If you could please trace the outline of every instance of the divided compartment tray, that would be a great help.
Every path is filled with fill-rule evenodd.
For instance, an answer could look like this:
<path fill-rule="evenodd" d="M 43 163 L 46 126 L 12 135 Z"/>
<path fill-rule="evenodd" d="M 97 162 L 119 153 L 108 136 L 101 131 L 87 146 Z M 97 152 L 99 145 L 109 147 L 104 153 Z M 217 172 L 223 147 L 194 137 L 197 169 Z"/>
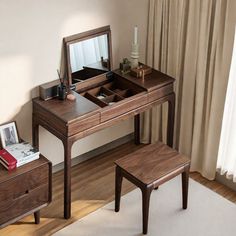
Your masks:
<path fill-rule="evenodd" d="M 101 85 L 94 88 L 91 88 L 81 93 L 80 94 L 89 100 L 96 104 L 102 108 L 104 107 L 113 105 L 123 100 L 136 95 L 142 92 L 144 92 L 144 89 L 131 83 L 128 81 L 120 77 L 116 77 L 118 78 L 113 78 L 113 80 Z"/>
<path fill-rule="evenodd" d="M 85 93 L 84 96 L 85 97 L 88 99 L 101 107 L 106 107 L 104 106 L 112 105 L 115 103 L 120 101 L 124 99 L 125 98 L 104 87 L 98 87 L 100 88 L 96 88 Z"/>

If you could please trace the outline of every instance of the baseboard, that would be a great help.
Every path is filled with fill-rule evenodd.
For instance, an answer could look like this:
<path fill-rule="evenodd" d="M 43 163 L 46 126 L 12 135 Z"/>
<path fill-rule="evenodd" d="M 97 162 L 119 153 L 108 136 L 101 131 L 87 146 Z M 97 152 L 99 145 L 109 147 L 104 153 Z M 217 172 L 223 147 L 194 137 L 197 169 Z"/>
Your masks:
<path fill-rule="evenodd" d="M 234 183 L 231 179 L 227 179 L 225 175 L 220 175 L 217 171 L 216 176 L 216 181 L 217 181 L 230 188 L 235 191 L 236 191 L 236 183 Z"/>
<path fill-rule="evenodd" d="M 104 145 L 91 151 L 81 155 L 72 159 L 72 166 L 76 165 L 80 163 L 96 156 L 110 150 L 114 148 L 130 141 L 134 139 L 134 135 L 132 134 L 128 134 L 130 135 L 127 135 L 114 141 Z M 64 169 L 64 164 L 63 162 L 53 166 L 52 171 L 54 173 Z"/>

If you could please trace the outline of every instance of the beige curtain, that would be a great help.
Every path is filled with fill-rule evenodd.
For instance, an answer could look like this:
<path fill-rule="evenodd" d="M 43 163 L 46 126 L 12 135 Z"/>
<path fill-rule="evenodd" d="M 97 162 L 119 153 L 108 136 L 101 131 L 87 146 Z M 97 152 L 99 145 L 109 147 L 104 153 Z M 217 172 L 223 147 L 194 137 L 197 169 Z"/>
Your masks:
<path fill-rule="evenodd" d="M 181 152 L 191 157 L 191 170 L 200 172 L 204 176 L 210 179 L 215 178 L 216 164 L 222 118 L 232 50 L 236 7 L 235 0 L 150 0 L 149 15 L 147 53 L 147 64 L 155 68 L 176 78 L 175 88 L 176 94 L 175 141 L 175 147 Z M 142 118 L 142 141 L 145 143 L 160 140 L 166 141 L 166 126 L 167 108 L 165 105 L 154 108 L 150 111 L 145 113 Z"/>

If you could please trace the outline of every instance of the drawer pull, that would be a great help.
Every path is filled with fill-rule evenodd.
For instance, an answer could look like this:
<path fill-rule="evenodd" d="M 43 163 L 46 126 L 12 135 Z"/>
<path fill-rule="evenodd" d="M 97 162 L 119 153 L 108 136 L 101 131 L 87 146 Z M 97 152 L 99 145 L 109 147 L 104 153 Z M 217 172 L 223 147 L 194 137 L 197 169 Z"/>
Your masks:
<path fill-rule="evenodd" d="M 24 197 L 29 194 L 29 190 L 26 190 L 24 193 L 18 196 L 14 197 L 14 200 L 20 199 L 20 198 Z"/>

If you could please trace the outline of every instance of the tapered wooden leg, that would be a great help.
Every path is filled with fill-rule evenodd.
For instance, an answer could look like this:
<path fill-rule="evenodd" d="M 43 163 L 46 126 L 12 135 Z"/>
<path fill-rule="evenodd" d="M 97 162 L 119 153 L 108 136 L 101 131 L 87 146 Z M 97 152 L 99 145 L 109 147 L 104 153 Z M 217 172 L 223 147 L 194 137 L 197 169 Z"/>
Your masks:
<path fill-rule="evenodd" d="M 175 106 L 175 94 L 174 92 L 169 95 L 168 104 L 168 119 L 167 136 L 167 145 L 171 147 L 173 147 L 173 140 L 174 128 Z"/>
<path fill-rule="evenodd" d="M 120 167 L 116 166 L 116 170 L 115 183 L 115 212 L 119 212 L 120 208 L 120 201 L 121 195 L 122 181 L 123 177 L 122 176 Z"/>
<path fill-rule="evenodd" d="M 143 234 L 147 234 L 148 230 L 148 225 L 149 209 L 150 197 L 152 189 L 150 187 L 146 187 L 146 189 L 142 189 L 142 204 L 143 220 Z"/>
<path fill-rule="evenodd" d="M 34 212 L 34 214 L 35 224 L 39 224 L 40 222 L 40 211 L 38 211 Z"/>
<path fill-rule="evenodd" d="M 64 217 L 65 219 L 69 219 L 71 216 L 71 154 L 72 142 L 71 142 L 68 140 L 67 140 L 63 142 L 64 146 Z"/>
<path fill-rule="evenodd" d="M 182 173 L 182 195 L 183 209 L 187 209 L 188 197 L 188 191 L 189 175 L 189 166 L 188 166 L 185 171 L 185 172 Z"/>
<path fill-rule="evenodd" d="M 39 125 L 36 121 L 33 115 L 32 126 L 32 142 L 34 147 L 39 148 Z"/>
<path fill-rule="evenodd" d="M 138 114 L 134 116 L 134 140 L 136 145 L 140 144 L 140 114 Z"/>

